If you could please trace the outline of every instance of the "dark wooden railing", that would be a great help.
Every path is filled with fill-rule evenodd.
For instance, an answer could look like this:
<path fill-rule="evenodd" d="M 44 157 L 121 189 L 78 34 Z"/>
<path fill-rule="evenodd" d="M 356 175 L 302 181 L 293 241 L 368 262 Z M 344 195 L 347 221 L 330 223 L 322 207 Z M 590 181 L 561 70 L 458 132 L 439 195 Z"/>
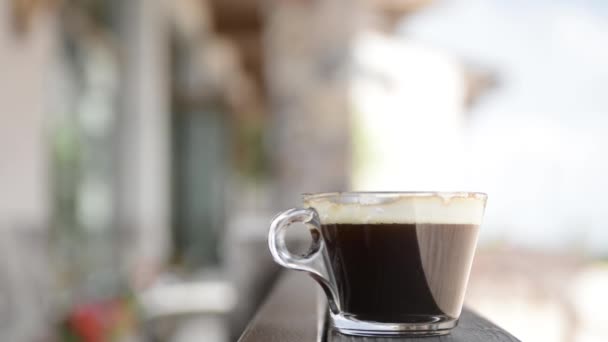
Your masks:
<path fill-rule="evenodd" d="M 519 340 L 506 331 L 468 309 L 464 309 L 458 326 L 448 335 L 435 337 L 415 338 L 408 337 L 400 338 L 377 338 L 355 337 L 340 334 L 327 326 L 326 311 L 325 304 L 314 281 L 304 274 L 291 271 L 283 274 L 240 338 L 239 342 L 367 342 L 375 341 L 380 342 L 482 342 L 511 342 Z"/>

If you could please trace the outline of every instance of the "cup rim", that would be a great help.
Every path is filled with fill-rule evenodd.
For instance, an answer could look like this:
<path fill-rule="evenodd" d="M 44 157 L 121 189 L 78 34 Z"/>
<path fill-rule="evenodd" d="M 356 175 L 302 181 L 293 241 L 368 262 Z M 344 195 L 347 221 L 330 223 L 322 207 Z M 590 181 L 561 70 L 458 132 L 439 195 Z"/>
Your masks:
<path fill-rule="evenodd" d="M 458 198 L 468 198 L 482 200 L 486 200 L 488 196 L 486 193 L 473 191 L 346 191 L 344 192 L 320 192 L 302 193 L 301 196 L 304 201 L 332 198 L 359 197 L 371 196 L 375 197 L 392 198 L 405 198 L 409 197 L 413 198 L 422 197 Z"/>

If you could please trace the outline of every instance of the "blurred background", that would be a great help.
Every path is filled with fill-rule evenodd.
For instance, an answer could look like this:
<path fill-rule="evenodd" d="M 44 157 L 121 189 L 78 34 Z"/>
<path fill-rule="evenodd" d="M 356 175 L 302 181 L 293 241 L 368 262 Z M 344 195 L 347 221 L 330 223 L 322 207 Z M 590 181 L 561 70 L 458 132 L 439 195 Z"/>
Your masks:
<path fill-rule="evenodd" d="M 278 273 L 265 246 L 268 223 L 278 210 L 298 205 L 300 192 L 351 190 L 472 190 L 488 192 L 489 200 L 467 297 L 470 306 L 525 341 L 590 342 L 608 341 L 608 201 L 608 43 L 608 5 L 605 1 L 386 0 L 7 0 L 0 2 L 0 340 L 9 341 L 236 341 Z"/>

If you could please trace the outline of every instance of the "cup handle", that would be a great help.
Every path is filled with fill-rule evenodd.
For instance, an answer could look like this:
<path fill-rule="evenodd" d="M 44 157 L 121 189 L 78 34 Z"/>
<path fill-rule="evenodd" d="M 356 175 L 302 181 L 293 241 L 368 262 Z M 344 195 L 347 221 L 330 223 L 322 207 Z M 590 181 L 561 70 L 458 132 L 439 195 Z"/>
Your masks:
<path fill-rule="evenodd" d="M 273 258 L 279 265 L 291 269 L 308 272 L 310 276 L 318 282 L 324 291 L 327 297 L 330 310 L 335 313 L 339 312 L 339 305 L 335 280 L 333 274 L 328 266 L 329 264 L 325 245 L 320 228 L 320 221 L 317 211 L 311 208 L 294 208 L 281 213 L 274 218 L 270 226 L 268 240 L 269 248 Z M 287 230 L 294 223 L 303 223 L 310 231 L 312 238 L 312 243 L 307 253 L 301 256 L 290 253 L 285 244 L 285 234 Z"/>

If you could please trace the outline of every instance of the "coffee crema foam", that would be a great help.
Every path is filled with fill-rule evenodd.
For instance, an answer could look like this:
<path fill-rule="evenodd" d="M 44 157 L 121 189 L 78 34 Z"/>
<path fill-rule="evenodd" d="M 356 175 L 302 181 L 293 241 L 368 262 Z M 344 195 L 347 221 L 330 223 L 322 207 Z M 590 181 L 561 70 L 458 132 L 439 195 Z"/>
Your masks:
<path fill-rule="evenodd" d="M 482 220 L 486 201 L 486 195 L 479 193 L 420 193 L 404 194 L 348 193 L 304 195 L 304 205 L 315 209 L 318 213 L 322 224 L 367 224 L 394 223 L 421 224 L 425 223 L 432 224 L 465 224 L 480 225 Z"/>

